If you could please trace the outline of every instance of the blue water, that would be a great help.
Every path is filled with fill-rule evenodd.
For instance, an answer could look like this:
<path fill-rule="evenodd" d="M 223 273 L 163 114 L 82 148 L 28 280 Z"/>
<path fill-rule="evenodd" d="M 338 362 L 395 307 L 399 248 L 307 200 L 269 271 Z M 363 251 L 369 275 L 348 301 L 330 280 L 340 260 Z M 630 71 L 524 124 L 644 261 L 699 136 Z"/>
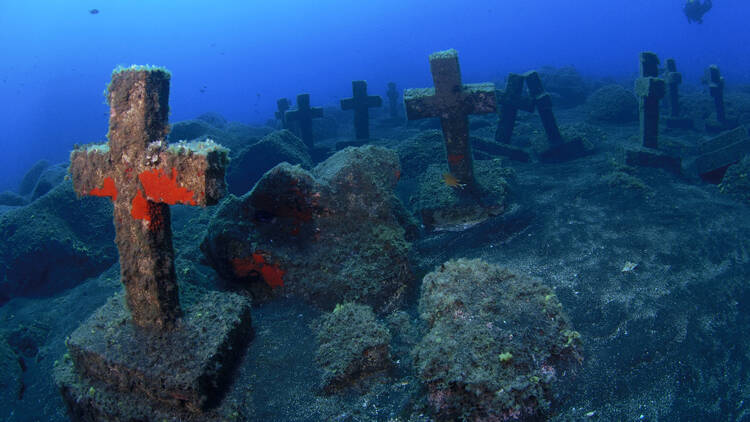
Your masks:
<path fill-rule="evenodd" d="M 675 58 L 687 81 L 696 81 L 707 64 L 719 64 L 730 83 L 750 78 L 747 29 L 750 4 L 743 0 L 717 0 L 702 25 L 689 24 L 681 11 L 683 2 L 651 0 L 612 1 L 590 0 L 459 1 L 449 0 L 306 1 L 296 0 L 252 1 L 160 1 L 134 0 L 107 1 L 51 0 L 40 2 L 5 0 L 0 3 L 0 119 L 3 128 L 0 189 L 14 188 L 26 168 L 41 158 L 62 162 L 73 143 L 100 141 L 106 132 L 107 110 L 101 93 L 116 65 L 155 64 L 167 67 L 174 73 L 171 91 L 172 122 L 216 110 L 230 120 L 257 123 L 271 118 L 276 98 L 310 92 L 314 104 L 328 104 L 349 93 L 351 79 L 367 79 L 372 91 L 384 91 L 387 81 L 396 81 L 401 88 L 430 84 L 426 55 L 434 51 L 455 47 L 459 52 L 465 81 L 500 79 L 506 71 L 522 71 L 545 65 L 575 65 L 584 75 L 621 77 L 635 72 L 638 51 L 649 50 Z M 101 13 L 89 14 L 95 7 Z"/>

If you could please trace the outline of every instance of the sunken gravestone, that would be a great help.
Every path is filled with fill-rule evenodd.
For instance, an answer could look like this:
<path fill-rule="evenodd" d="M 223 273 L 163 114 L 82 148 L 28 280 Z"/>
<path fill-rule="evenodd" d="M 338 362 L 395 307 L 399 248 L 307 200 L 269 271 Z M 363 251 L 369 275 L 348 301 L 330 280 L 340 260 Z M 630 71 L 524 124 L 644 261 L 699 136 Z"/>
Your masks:
<path fill-rule="evenodd" d="M 313 126 L 312 121 L 313 118 L 319 118 L 323 117 L 323 109 L 319 107 L 310 107 L 310 94 L 299 94 L 297 97 L 297 110 L 285 111 L 286 123 L 295 122 L 299 125 L 300 137 L 307 146 L 312 150 L 314 146 Z"/>
<path fill-rule="evenodd" d="M 69 354 L 56 369 L 57 382 L 73 421 L 175 420 L 189 417 L 193 420 L 222 420 L 209 410 L 218 404 L 231 376 L 231 370 L 251 332 L 249 301 L 237 295 L 214 292 L 207 293 L 185 310 L 180 305 L 174 262 L 169 205 L 177 203 L 196 206 L 214 205 L 225 192 L 224 172 L 227 161 L 227 150 L 210 141 L 169 145 L 164 141 L 169 129 L 167 121 L 170 74 L 160 68 L 134 67 L 115 70 L 107 92 L 110 109 L 109 143 L 79 147 L 72 152 L 70 169 L 76 194 L 109 197 L 113 201 L 115 230 L 125 297 L 118 295 L 112 298 L 71 334 L 67 341 Z"/>
<path fill-rule="evenodd" d="M 394 120 L 398 118 L 398 102 L 399 96 L 398 92 L 396 88 L 396 82 L 389 82 L 388 85 L 387 96 L 389 100 L 389 110 L 390 118 Z"/>
<path fill-rule="evenodd" d="M 719 68 L 715 65 L 711 65 L 705 72 L 705 79 L 708 84 L 710 94 L 714 101 L 715 111 L 715 119 L 710 119 L 706 121 L 705 125 L 708 132 L 718 133 L 724 130 L 734 129 L 739 123 L 734 119 L 727 119 L 724 101 L 724 96 L 725 80 L 721 75 Z"/>
<path fill-rule="evenodd" d="M 626 164 L 635 166 L 662 168 L 677 174 L 681 173 L 681 159 L 658 151 L 659 115 L 659 101 L 666 95 L 666 84 L 664 79 L 658 78 L 658 72 L 659 60 L 656 54 L 649 52 L 641 52 L 640 57 L 640 76 L 635 83 L 635 92 L 639 102 L 640 126 L 640 132 L 642 148 L 626 150 Z"/>
<path fill-rule="evenodd" d="M 680 117 L 681 111 L 679 96 L 679 86 L 682 82 L 682 74 L 677 72 L 676 63 L 672 57 L 666 60 L 665 76 L 667 91 L 667 96 L 670 108 L 670 115 L 665 119 L 667 127 L 671 128 L 688 129 L 693 129 L 693 119 L 685 117 Z"/>
<path fill-rule="evenodd" d="M 288 109 L 289 111 L 290 105 L 290 101 L 286 98 L 282 98 L 277 100 L 277 110 L 274 114 L 276 119 L 280 121 L 282 129 L 288 129 L 288 125 L 285 114 Z"/>
<path fill-rule="evenodd" d="M 377 107 L 381 107 L 382 101 L 381 96 L 368 96 L 367 91 L 367 85 L 366 81 L 361 80 L 359 81 L 352 81 L 353 96 L 350 98 L 341 99 L 341 106 L 342 110 L 354 110 L 354 119 L 355 135 L 357 140 L 365 140 L 370 138 L 369 127 L 369 108 Z"/>
<path fill-rule="evenodd" d="M 494 83 L 462 84 L 457 52 L 452 49 L 431 54 L 429 58 L 435 88 L 408 89 L 403 93 L 408 121 L 439 116 L 442 128 L 448 173 L 444 173 L 441 181 L 440 170 L 433 170 L 436 174 L 421 181 L 415 210 L 420 215 L 425 226 L 435 229 L 463 230 L 504 211 L 507 198 L 507 185 L 502 177 L 492 172 L 482 172 L 480 177 L 475 177 L 474 166 L 470 141 L 468 115 L 473 114 L 487 114 L 496 112 L 496 97 Z"/>

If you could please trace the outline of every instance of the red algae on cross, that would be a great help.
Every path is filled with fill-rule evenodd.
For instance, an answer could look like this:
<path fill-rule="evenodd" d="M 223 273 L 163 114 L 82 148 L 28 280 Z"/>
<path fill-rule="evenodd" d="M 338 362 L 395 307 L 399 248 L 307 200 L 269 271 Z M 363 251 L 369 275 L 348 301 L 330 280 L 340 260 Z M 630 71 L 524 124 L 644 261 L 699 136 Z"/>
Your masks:
<path fill-rule="evenodd" d="M 93 196 L 106 197 L 110 197 L 112 201 L 115 201 L 117 197 L 117 189 L 115 185 L 114 181 L 112 177 L 107 177 L 103 179 L 102 188 L 94 188 L 89 191 L 89 195 Z"/>
<path fill-rule="evenodd" d="M 191 205 L 197 205 L 194 196 L 194 192 L 178 185 L 176 180 L 177 176 L 177 172 L 175 168 L 171 168 L 171 177 L 162 169 L 147 170 L 140 173 L 138 178 L 143 186 L 146 198 L 152 201 L 173 205 L 177 203 L 181 203 Z"/>
<path fill-rule="evenodd" d="M 252 272 L 256 272 L 260 274 L 268 285 L 272 288 L 280 287 L 284 285 L 283 278 L 285 271 L 281 269 L 278 265 L 267 263 L 261 251 L 257 251 L 249 258 L 237 258 L 231 259 L 235 274 L 239 277 L 243 277 L 247 276 Z"/>
<path fill-rule="evenodd" d="M 131 216 L 135 219 L 140 219 L 145 221 L 150 222 L 150 218 L 148 201 L 143 195 L 142 191 L 138 190 L 132 202 L 131 212 Z"/>

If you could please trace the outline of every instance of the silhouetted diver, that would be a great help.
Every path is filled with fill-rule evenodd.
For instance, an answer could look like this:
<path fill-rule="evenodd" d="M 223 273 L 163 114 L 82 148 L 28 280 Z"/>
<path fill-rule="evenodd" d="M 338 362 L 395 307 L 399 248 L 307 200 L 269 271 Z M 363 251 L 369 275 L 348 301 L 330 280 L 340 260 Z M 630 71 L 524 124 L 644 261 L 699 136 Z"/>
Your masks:
<path fill-rule="evenodd" d="M 700 0 L 688 0 L 683 9 L 683 10 L 690 24 L 694 21 L 700 24 L 703 22 L 702 19 L 703 15 L 709 11 L 712 7 L 712 0 L 706 0 L 702 4 Z"/>

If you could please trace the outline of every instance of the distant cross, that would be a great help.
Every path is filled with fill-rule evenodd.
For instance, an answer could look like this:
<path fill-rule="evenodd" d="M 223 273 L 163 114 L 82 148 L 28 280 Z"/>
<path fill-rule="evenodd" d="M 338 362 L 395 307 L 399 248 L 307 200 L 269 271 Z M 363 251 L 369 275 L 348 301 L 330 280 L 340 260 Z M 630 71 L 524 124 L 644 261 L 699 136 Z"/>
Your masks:
<path fill-rule="evenodd" d="M 291 122 L 295 121 L 299 123 L 301 137 L 303 141 L 308 147 L 312 149 L 314 145 L 312 122 L 312 118 L 319 118 L 323 116 L 323 109 L 319 107 L 310 107 L 310 94 L 299 94 L 297 97 L 297 110 L 287 111 L 285 113 L 287 122 Z"/>
<path fill-rule="evenodd" d="M 369 139 L 369 108 L 382 106 L 382 100 L 380 96 L 367 96 L 367 85 L 366 81 L 352 81 L 353 97 L 340 100 L 342 110 L 354 110 L 354 122 L 356 139 Z"/>
<path fill-rule="evenodd" d="M 288 129 L 288 126 L 285 114 L 286 111 L 289 110 L 290 106 L 289 100 L 286 98 L 282 98 L 277 100 L 277 110 L 275 113 L 276 118 L 281 121 L 282 127 L 284 129 Z"/>
<path fill-rule="evenodd" d="M 388 89 L 387 94 L 389 101 L 389 108 L 390 116 L 394 119 L 398 117 L 398 113 L 397 104 L 399 96 L 398 92 L 396 88 L 396 84 L 393 82 L 388 82 Z"/>
<path fill-rule="evenodd" d="M 108 89 L 108 102 L 110 106 L 109 143 L 77 147 L 71 155 L 70 169 L 75 191 L 79 197 L 86 195 L 110 197 L 113 202 L 116 239 L 120 257 L 121 276 L 126 292 L 126 300 L 132 316 L 132 322 L 141 327 L 159 330 L 172 329 L 181 313 L 175 273 L 169 203 L 203 206 L 215 204 L 225 191 L 224 173 L 227 160 L 226 150 L 210 141 L 192 144 L 167 145 L 165 138 L 168 132 L 168 102 L 170 74 L 162 69 L 132 67 L 127 69 L 115 71 Z"/>
<path fill-rule="evenodd" d="M 722 124 L 726 124 L 726 118 L 724 102 L 724 92 L 725 80 L 721 76 L 719 68 L 715 65 L 711 65 L 706 71 L 706 78 L 708 82 L 710 94 L 714 100 L 717 118 L 717 121 Z"/>
<path fill-rule="evenodd" d="M 668 94 L 670 109 L 670 116 L 676 119 L 680 115 L 679 92 L 679 86 L 682 82 L 682 77 L 681 73 L 677 72 L 675 59 L 670 58 L 666 60 L 666 68 L 665 77 Z"/>
<path fill-rule="evenodd" d="M 655 53 L 648 52 L 642 52 L 640 55 L 640 76 L 635 82 L 635 93 L 639 100 L 640 124 L 642 143 L 644 147 L 657 149 L 658 143 L 659 115 L 659 102 L 664 96 L 666 92 L 665 80 L 658 78 L 658 70 L 659 60 Z"/>
<path fill-rule="evenodd" d="M 469 137 L 468 115 L 494 113 L 496 109 L 496 97 L 494 84 L 490 83 L 462 85 L 457 52 L 452 49 L 431 54 L 429 58 L 435 88 L 407 89 L 404 93 L 404 98 L 408 120 L 413 120 L 439 116 L 442 127 L 449 170 L 459 184 L 474 184 L 472 153 Z"/>
<path fill-rule="evenodd" d="M 525 77 L 511 72 L 508 76 L 505 90 L 501 92 L 499 100 L 500 104 L 500 119 L 495 136 L 496 141 L 506 143 L 510 143 L 517 115 L 519 109 L 529 112 L 533 112 L 534 108 L 534 104 L 531 98 L 523 95 L 523 90 Z"/>

